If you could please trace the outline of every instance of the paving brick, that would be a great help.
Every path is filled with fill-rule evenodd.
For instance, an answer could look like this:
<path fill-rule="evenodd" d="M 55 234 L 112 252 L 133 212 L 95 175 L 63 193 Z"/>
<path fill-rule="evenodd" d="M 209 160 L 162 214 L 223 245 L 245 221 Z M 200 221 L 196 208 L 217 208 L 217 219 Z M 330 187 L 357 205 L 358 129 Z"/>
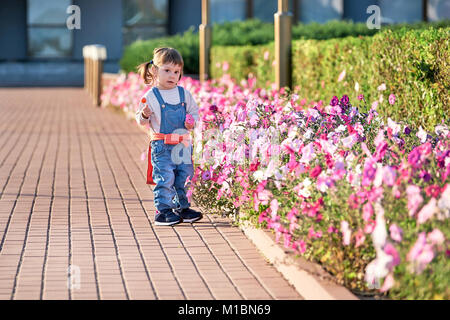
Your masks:
<path fill-rule="evenodd" d="M 115 112 L 93 107 L 86 92 L 79 88 L 0 88 L 0 112 L 2 116 L 0 143 L 0 196 L 0 239 L 4 237 L 0 253 L 0 299 L 86 299 L 200 299 L 302 299 L 275 269 L 263 259 L 252 243 L 226 218 L 205 216 L 200 222 L 169 227 L 154 226 L 154 211 L 152 187 L 146 185 L 146 163 L 140 160 L 140 154 L 148 148 L 148 137 L 134 124 Z M 33 109 L 35 116 L 29 126 L 23 127 L 19 113 L 24 104 Z M 74 266 L 71 276 L 81 287 L 68 289 L 68 265 Z"/>

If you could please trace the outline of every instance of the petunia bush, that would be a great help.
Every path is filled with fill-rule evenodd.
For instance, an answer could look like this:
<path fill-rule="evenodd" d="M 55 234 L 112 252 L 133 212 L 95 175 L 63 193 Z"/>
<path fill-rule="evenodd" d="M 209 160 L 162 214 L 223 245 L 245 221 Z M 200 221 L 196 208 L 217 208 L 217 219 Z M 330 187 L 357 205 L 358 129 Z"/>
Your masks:
<path fill-rule="evenodd" d="M 395 105 L 397 96 L 391 92 L 388 98 L 367 107 L 364 95 L 359 92 L 357 103 L 353 106 L 348 96 L 332 97 L 328 103 L 300 99 L 295 90 L 256 87 L 256 78 L 249 78 L 238 83 L 226 74 L 220 78 L 202 83 L 190 78 L 183 78 L 180 84 L 190 90 L 200 107 L 201 120 L 194 129 L 194 175 L 189 182 L 188 196 L 206 212 L 228 214 L 273 231 L 277 240 L 297 254 L 320 264 L 340 283 L 356 293 L 384 295 L 396 299 L 450 299 L 449 239 L 450 189 L 450 134 L 448 123 L 442 122 L 431 133 L 407 123 L 396 122 L 389 118 L 385 123 L 376 110 L 383 104 Z M 127 79 L 121 78 L 106 91 L 103 101 L 107 104 L 119 105 L 133 115 L 140 96 L 146 89 L 133 73 Z M 129 91 L 132 86 L 137 93 Z"/>

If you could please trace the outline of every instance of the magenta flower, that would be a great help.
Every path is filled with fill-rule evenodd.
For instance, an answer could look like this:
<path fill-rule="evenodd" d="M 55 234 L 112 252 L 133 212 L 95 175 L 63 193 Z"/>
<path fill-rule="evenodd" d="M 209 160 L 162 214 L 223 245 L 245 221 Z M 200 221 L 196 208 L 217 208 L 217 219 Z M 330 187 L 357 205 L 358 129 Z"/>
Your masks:
<path fill-rule="evenodd" d="M 333 106 L 337 106 L 339 102 L 339 100 L 337 96 L 333 96 L 330 102 L 330 105 Z"/>
<path fill-rule="evenodd" d="M 211 178 L 211 174 L 210 171 L 204 171 L 202 174 L 202 179 L 206 181 L 210 179 Z"/>
<path fill-rule="evenodd" d="M 209 110 L 214 113 L 218 111 L 218 107 L 215 105 L 210 105 Z"/>
<path fill-rule="evenodd" d="M 421 166 L 420 161 L 420 153 L 419 148 L 416 147 L 409 153 L 408 158 L 408 163 L 414 168 L 418 168 Z"/>
<path fill-rule="evenodd" d="M 394 104 L 396 100 L 396 96 L 394 94 L 390 94 L 388 99 L 390 104 L 392 105 Z"/>
<path fill-rule="evenodd" d="M 315 178 L 321 173 L 322 169 L 320 165 L 318 165 L 312 169 L 310 173 L 310 176 L 313 178 Z"/>
<path fill-rule="evenodd" d="M 363 176 L 362 183 L 363 186 L 369 186 L 372 182 L 375 177 L 376 171 L 377 171 L 376 168 L 375 164 L 372 160 L 368 159 L 367 159 L 364 166 Z"/>
<path fill-rule="evenodd" d="M 358 100 L 363 100 L 364 99 L 364 95 L 363 94 L 359 94 L 361 95 L 358 95 Z"/>
<path fill-rule="evenodd" d="M 342 105 L 347 106 L 349 102 L 349 97 L 347 95 L 343 95 L 340 101 Z"/>

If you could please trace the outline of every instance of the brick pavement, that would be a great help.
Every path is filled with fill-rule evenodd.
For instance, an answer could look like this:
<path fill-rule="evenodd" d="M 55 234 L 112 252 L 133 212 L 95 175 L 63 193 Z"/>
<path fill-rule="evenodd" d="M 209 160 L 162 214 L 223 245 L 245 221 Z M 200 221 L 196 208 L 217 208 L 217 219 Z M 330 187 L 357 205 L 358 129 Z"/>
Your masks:
<path fill-rule="evenodd" d="M 146 162 L 140 160 L 140 154 L 147 149 L 148 138 L 133 122 L 114 112 L 93 107 L 85 91 L 80 88 L 2 88 L 0 95 L 0 299 L 239 299 L 302 299 L 290 284 L 261 255 L 240 229 L 232 226 L 227 218 L 208 216 L 195 224 L 180 224 L 173 227 L 154 226 L 153 219 L 155 211 L 151 187 L 145 183 Z M 71 277 L 73 281 L 69 287 L 68 266 L 72 266 Z"/>

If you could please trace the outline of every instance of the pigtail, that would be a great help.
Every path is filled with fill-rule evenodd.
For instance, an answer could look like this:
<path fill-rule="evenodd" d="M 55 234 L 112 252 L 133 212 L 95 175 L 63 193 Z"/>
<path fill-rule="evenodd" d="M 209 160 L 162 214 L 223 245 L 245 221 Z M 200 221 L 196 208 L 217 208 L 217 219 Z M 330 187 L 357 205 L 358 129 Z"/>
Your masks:
<path fill-rule="evenodd" d="M 145 84 L 151 85 L 156 81 L 155 76 L 152 72 L 151 68 L 152 66 L 151 62 L 146 62 L 137 66 L 138 73 L 142 79 L 143 79 Z"/>

